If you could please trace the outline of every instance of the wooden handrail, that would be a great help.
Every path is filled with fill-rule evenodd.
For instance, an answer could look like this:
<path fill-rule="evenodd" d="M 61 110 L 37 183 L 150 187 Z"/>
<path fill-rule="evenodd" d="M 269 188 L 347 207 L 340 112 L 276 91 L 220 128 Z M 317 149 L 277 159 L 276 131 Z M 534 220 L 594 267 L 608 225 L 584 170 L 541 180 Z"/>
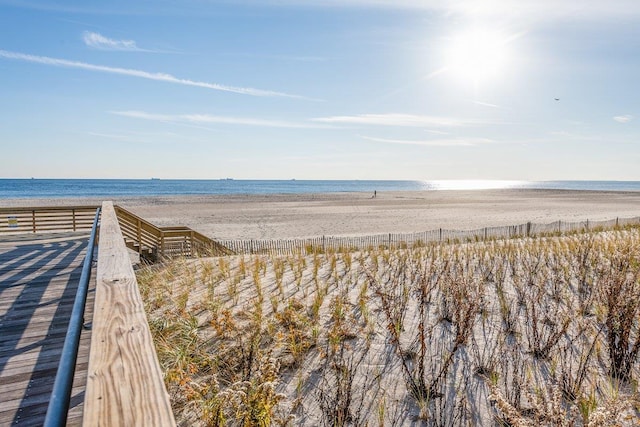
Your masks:
<path fill-rule="evenodd" d="M 166 258 L 181 256 L 207 256 L 230 255 L 232 251 L 210 238 L 188 227 L 181 226 L 163 227 L 158 227 L 125 209 L 118 206 L 114 206 L 123 238 L 129 248 L 137 251 L 144 259 L 153 262 Z M 56 206 L 54 207 L 30 207 L 0 208 L 0 233 L 52 232 L 90 230 L 93 222 L 93 216 L 98 206 Z"/>
<path fill-rule="evenodd" d="M 166 258 L 170 258 L 178 256 L 207 256 L 230 255 L 232 251 L 210 238 L 188 227 L 182 226 L 159 227 L 149 222 L 127 210 L 119 206 L 114 206 L 123 235 L 128 247 L 137 251 L 141 257 L 153 262 Z"/>
<path fill-rule="evenodd" d="M 159 426 L 176 425 L 144 310 L 137 283 L 112 202 L 104 202 L 102 207 L 93 324 L 84 412 L 83 425 L 144 426 L 150 425 Z"/>
<path fill-rule="evenodd" d="M 84 206 L 29 207 L 18 207 L 0 208 L 0 234 L 5 233 L 25 233 L 73 231 L 87 230 L 91 230 L 94 215 L 98 206 Z"/>
<path fill-rule="evenodd" d="M 100 205 L 73 205 L 69 206 L 39 206 L 31 207 L 33 206 L 25 207 L 0 207 L 0 214 L 16 212 L 31 212 L 35 210 L 36 212 L 53 211 L 64 211 L 79 210 L 86 211 L 91 210 L 94 214 L 96 209 L 100 207 Z"/>

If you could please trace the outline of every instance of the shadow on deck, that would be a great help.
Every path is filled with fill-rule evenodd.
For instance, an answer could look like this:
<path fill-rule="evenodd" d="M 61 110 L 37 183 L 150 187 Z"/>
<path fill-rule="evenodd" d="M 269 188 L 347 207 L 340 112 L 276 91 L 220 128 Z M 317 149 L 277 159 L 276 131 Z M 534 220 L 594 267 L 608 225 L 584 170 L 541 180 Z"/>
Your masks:
<path fill-rule="evenodd" d="M 65 338 L 84 259 L 88 237 L 86 233 L 74 234 L 35 242 L 26 240 L 7 241 L 4 237 L 0 243 L 0 425 L 42 425 L 49 401 Z M 86 330 L 82 333 L 68 419 L 68 425 L 79 425 L 82 421 L 82 406 L 84 399 L 90 341 L 90 331 Z M 91 279 L 85 318 L 91 319 L 92 313 L 95 280 Z"/>

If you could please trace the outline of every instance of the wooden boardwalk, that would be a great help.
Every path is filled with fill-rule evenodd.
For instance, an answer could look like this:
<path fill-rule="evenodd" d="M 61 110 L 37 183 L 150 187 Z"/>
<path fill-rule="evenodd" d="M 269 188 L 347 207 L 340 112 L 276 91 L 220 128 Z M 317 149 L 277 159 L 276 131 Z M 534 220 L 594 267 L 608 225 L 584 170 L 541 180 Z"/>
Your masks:
<path fill-rule="evenodd" d="M 0 426 L 35 426 L 42 425 L 51 393 L 83 264 L 89 234 L 72 233 L 55 237 L 51 235 L 45 237 L 33 235 L 32 240 L 22 235 L 16 238 L 4 235 L 0 241 Z M 83 330 L 81 338 L 68 421 L 68 425 L 81 425 L 91 334 L 90 330 Z M 91 320 L 94 297 L 95 281 L 92 273 L 85 314 L 86 323 Z"/>

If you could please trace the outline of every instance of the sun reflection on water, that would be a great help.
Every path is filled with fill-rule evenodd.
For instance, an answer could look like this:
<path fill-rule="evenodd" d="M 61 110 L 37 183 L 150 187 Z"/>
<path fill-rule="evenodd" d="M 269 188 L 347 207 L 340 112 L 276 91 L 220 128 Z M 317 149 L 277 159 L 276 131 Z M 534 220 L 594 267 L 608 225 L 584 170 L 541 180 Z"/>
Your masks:
<path fill-rule="evenodd" d="M 424 182 L 426 189 L 437 190 L 478 190 L 503 189 L 520 188 L 526 186 L 527 181 L 494 180 L 433 180 Z"/>

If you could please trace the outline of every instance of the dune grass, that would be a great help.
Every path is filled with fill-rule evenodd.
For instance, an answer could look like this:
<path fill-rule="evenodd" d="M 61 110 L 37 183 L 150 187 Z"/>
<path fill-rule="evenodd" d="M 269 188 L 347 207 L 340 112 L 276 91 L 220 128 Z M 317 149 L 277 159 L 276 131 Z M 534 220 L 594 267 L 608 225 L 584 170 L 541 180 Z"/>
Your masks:
<path fill-rule="evenodd" d="M 640 230 L 634 228 L 572 235 L 459 244 L 431 245 L 402 249 L 373 249 L 357 252 L 302 253 L 286 256 L 257 255 L 179 260 L 138 271 L 138 279 L 174 411 L 181 425 L 266 426 L 270 425 L 383 426 L 410 425 L 454 426 L 458 425 L 577 426 L 639 425 L 640 396 L 636 385 L 640 375 Z"/>

